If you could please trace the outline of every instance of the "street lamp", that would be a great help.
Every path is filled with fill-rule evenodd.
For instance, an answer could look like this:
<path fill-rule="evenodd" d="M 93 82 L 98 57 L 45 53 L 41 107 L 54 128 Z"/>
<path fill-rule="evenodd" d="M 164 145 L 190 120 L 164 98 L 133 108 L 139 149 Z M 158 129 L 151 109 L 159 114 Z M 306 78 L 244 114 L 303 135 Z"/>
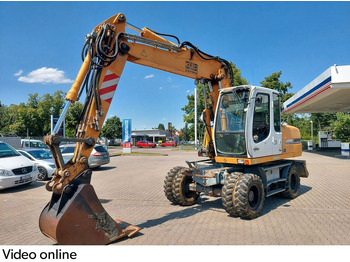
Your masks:
<path fill-rule="evenodd" d="M 311 125 L 311 138 L 313 141 L 313 121 L 310 121 Z"/>

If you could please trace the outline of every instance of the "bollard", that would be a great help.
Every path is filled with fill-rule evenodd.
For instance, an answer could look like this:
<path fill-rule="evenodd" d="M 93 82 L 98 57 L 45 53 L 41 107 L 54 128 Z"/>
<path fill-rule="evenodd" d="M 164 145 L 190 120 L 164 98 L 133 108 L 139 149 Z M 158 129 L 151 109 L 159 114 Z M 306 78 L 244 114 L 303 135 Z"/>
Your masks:
<path fill-rule="evenodd" d="M 349 156 L 349 143 L 341 143 L 341 155 L 344 156 Z"/>
<path fill-rule="evenodd" d="M 312 140 L 308 140 L 308 150 L 313 150 L 313 141 Z"/>

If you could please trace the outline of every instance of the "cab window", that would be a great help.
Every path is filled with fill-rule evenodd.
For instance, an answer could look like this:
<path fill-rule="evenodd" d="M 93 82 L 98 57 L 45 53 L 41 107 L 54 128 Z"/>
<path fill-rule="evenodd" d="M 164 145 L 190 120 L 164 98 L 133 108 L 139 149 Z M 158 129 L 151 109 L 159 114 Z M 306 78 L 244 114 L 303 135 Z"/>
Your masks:
<path fill-rule="evenodd" d="M 256 96 L 255 103 L 255 107 L 253 119 L 253 138 L 255 143 L 258 143 L 264 140 L 269 136 L 270 130 L 270 102 L 269 95 L 267 94 L 258 93 Z"/>
<path fill-rule="evenodd" d="M 274 130 L 277 132 L 281 132 L 280 123 L 281 123 L 280 120 L 281 115 L 280 106 L 280 97 L 279 95 L 274 93 L 273 96 L 273 103 L 274 121 Z"/>

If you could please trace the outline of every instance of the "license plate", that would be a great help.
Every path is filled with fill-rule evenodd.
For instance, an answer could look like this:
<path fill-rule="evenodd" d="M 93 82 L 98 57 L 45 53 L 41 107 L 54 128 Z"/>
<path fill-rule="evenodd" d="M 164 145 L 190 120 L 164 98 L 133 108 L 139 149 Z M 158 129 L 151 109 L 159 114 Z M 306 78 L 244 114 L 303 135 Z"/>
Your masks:
<path fill-rule="evenodd" d="M 26 175 L 28 176 L 24 176 L 20 177 L 20 180 L 24 180 L 30 178 L 30 175 Z"/>

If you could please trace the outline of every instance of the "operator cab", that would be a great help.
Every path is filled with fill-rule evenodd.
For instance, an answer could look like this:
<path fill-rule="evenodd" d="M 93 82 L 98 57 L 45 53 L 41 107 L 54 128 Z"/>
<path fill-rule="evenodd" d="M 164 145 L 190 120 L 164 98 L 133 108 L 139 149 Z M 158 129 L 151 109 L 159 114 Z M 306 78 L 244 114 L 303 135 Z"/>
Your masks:
<path fill-rule="evenodd" d="M 217 110 L 215 119 L 214 132 L 215 147 L 217 156 L 248 158 L 260 157 L 281 154 L 281 142 L 282 138 L 280 122 L 280 95 L 277 91 L 267 88 L 252 86 L 238 86 L 222 89 L 220 92 Z"/>

